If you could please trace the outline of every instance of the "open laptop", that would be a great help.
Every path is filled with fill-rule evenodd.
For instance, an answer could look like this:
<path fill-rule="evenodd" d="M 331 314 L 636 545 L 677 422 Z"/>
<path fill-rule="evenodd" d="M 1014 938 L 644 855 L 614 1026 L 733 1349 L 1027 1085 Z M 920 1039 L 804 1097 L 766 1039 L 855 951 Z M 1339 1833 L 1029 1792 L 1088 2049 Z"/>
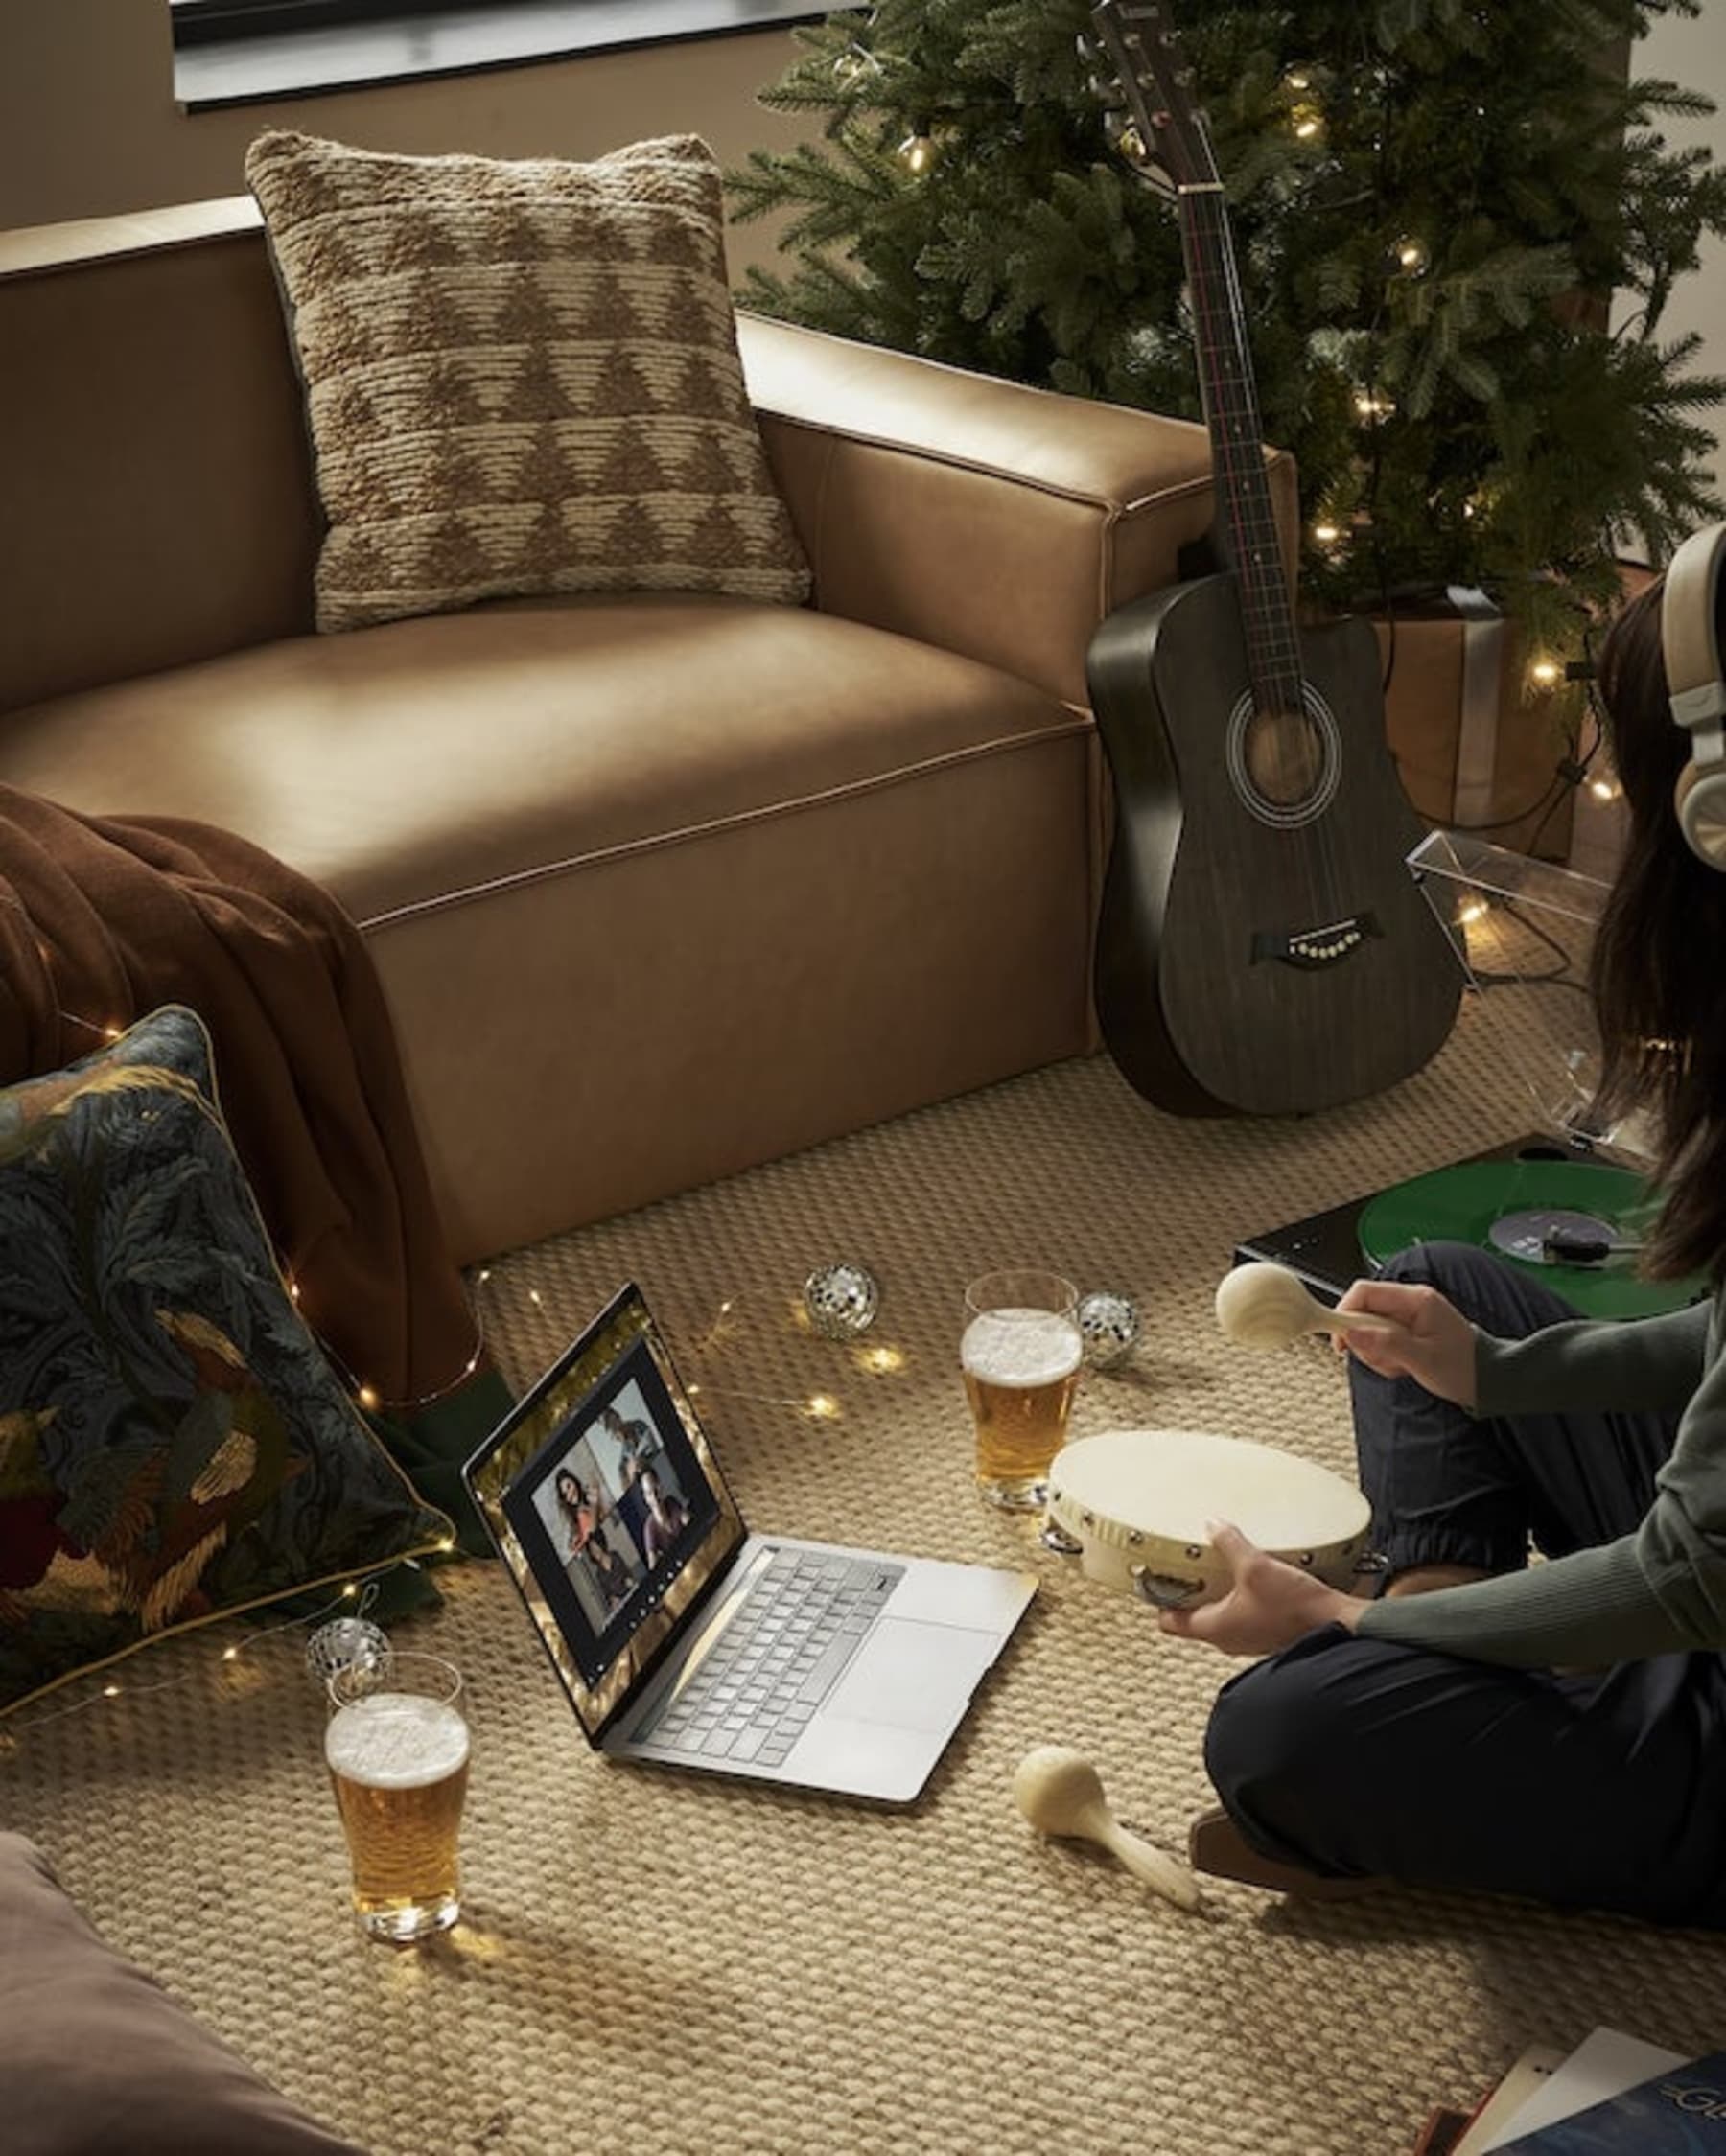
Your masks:
<path fill-rule="evenodd" d="M 918 1796 L 1037 1588 L 1034 1574 L 750 1533 L 724 1481 L 711 1445 L 638 1287 L 626 1285 L 467 1463 L 463 1478 L 512 1576 L 590 1743 L 610 1755 L 907 1804 Z"/>

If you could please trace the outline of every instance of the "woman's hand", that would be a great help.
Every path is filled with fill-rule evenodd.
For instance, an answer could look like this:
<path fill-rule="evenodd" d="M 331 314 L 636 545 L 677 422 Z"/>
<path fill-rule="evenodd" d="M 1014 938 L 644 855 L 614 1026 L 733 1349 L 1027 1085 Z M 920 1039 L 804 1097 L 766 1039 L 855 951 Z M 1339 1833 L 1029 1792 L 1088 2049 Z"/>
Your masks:
<path fill-rule="evenodd" d="M 1353 1283 L 1337 1307 L 1341 1315 L 1356 1311 L 1390 1318 L 1399 1329 L 1394 1333 L 1359 1333 L 1335 1336 L 1336 1350 L 1350 1353 L 1364 1366 L 1387 1378 L 1411 1376 L 1435 1397 L 1471 1409 L 1476 1398 L 1475 1329 L 1438 1290 L 1424 1285 L 1365 1280 Z"/>
<path fill-rule="evenodd" d="M 1233 1524 L 1214 1522 L 1207 1523 L 1212 1544 L 1228 1568 L 1232 1584 L 1225 1597 L 1193 1610 L 1164 1610 L 1158 1620 L 1163 1632 L 1203 1641 L 1229 1655 L 1255 1657 L 1276 1652 L 1323 1623 L 1341 1622 L 1351 1630 L 1364 1604 L 1303 1570 L 1259 1549 Z"/>

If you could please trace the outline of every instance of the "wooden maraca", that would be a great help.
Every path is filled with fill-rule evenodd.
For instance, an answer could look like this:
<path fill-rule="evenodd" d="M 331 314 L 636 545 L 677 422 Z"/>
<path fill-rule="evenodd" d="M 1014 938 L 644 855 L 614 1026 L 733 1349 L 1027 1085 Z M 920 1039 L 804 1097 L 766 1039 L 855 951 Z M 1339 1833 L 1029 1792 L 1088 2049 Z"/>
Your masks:
<path fill-rule="evenodd" d="M 1339 1312 L 1313 1297 L 1295 1274 L 1278 1264 L 1257 1261 L 1239 1264 L 1223 1279 L 1216 1291 L 1215 1306 L 1219 1327 L 1231 1343 L 1260 1351 L 1281 1347 L 1310 1332 L 1388 1334 L 1400 1330 L 1392 1319 L 1361 1312 Z"/>
<path fill-rule="evenodd" d="M 1043 1745 L 1027 1753 L 1014 1774 L 1014 1792 L 1018 1807 L 1033 1826 L 1045 1835 L 1090 1840 L 1108 1849 L 1125 1867 L 1161 1895 L 1191 1911 L 1201 1907 L 1201 1893 L 1194 1876 L 1184 1865 L 1121 1826 L 1108 1809 L 1098 1772 L 1085 1756 L 1069 1747 Z"/>

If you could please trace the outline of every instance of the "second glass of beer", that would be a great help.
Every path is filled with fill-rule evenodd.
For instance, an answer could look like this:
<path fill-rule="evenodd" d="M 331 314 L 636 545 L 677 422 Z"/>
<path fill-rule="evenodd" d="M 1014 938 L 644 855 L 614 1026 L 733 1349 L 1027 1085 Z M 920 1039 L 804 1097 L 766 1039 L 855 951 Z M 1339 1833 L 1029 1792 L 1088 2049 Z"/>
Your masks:
<path fill-rule="evenodd" d="M 977 1486 L 991 1502 L 1013 1509 L 1035 1510 L 1045 1502 L 1049 1465 L 1063 1443 L 1083 1354 L 1075 1285 L 1057 1274 L 1032 1267 L 993 1271 L 973 1282 L 966 1291 L 961 1363 L 975 1426 Z"/>
<path fill-rule="evenodd" d="M 410 1942 L 452 1926 L 459 1916 L 458 1831 L 469 1773 L 469 1735 L 461 1705 L 461 1679 L 454 1665 L 440 1658 L 417 1653 L 393 1653 L 382 1667 L 339 1669 L 329 1681 L 330 1715 L 325 1733 L 325 1755 L 349 1848 L 355 1911 L 367 1936 L 398 1943 Z"/>

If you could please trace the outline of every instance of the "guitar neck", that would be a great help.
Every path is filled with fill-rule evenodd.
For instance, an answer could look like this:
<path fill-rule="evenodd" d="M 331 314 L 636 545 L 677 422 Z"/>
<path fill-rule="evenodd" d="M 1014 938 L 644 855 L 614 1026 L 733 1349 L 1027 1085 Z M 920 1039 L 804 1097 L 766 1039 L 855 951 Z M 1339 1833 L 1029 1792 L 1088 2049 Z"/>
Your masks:
<path fill-rule="evenodd" d="M 1193 316 L 1203 409 L 1211 441 L 1218 527 L 1226 562 L 1237 579 L 1248 665 L 1257 707 L 1264 712 L 1298 712 L 1303 695 L 1299 649 L 1262 444 L 1262 428 L 1232 241 L 1221 186 L 1215 181 L 1180 187 L 1179 221 Z"/>

